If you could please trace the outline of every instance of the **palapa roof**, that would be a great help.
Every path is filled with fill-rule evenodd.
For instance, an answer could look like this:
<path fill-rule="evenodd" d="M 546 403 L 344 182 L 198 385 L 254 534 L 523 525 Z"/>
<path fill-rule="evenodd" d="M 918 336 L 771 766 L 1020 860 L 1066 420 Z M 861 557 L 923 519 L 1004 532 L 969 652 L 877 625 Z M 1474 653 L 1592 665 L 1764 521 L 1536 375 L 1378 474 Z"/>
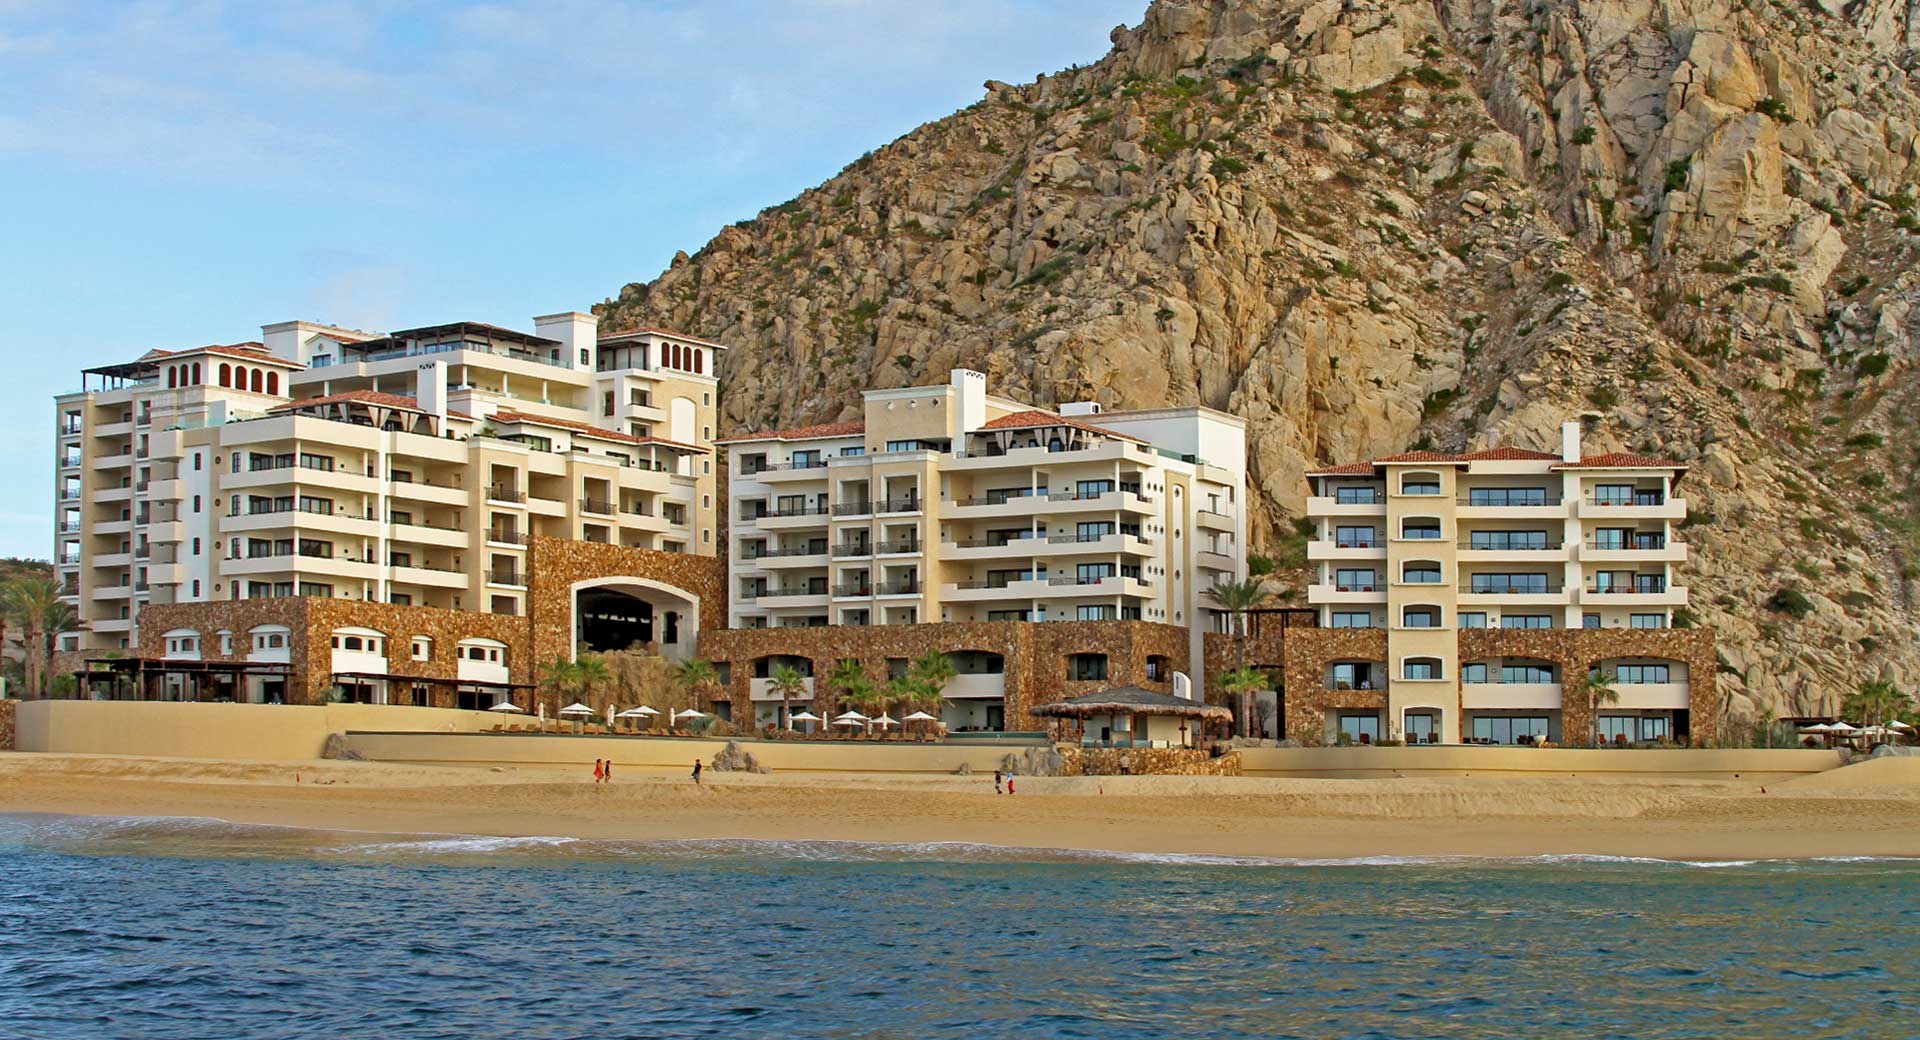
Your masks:
<path fill-rule="evenodd" d="M 1133 714 L 1189 717 L 1203 719 L 1231 720 L 1233 714 L 1228 708 L 1180 698 L 1134 686 L 1128 686 L 1104 690 L 1030 708 L 1030 714 L 1051 717 L 1081 717 L 1110 714 Z"/>

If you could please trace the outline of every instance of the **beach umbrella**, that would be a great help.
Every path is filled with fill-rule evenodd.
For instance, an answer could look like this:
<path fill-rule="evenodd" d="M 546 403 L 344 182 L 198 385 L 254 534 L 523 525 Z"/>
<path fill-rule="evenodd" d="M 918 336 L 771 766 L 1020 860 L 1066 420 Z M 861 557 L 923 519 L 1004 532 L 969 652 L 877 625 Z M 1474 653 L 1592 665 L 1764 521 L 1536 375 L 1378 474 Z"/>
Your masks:
<path fill-rule="evenodd" d="M 491 706 L 488 710 L 492 712 L 503 713 L 524 713 L 524 709 L 508 701 L 501 701 Z"/>
<path fill-rule="evenodd" d="M 836 724 L 858 724 L 865 725 L 869 720 L 867 717 L 855 711 L 850 710 L 838 716 L 833 720 Z"/>
<path fill-rule="evenodd" d="M 1889 729 L 1905 732 L 1915 732 L 1915 727 L 1899 720 L 1893 720 L 1886 724 Z"/>
<path fill-rule="evenodd" d="M 822 717 L 815 714 L 809 710 L 805 710 L 789 717 L 789 730 L 794 722 L 817 723 L 824 721 Z M 808 732 L 812 732 L 810 728 Z"/>
<path fill-rule="evenodd" d="M 1800 728 L 1800 733 L 1824 735 L 1832 733 L 1834 729 L 1830 725 L 1822 723 Z"/>
<path fill-rule="evenodd" d="M 1838 721 L 1830 725 L 1829 731 L 1838 734 L 1849 734 L 1858 732 L 1858 728 L 1851 725 L 1843 721 Z"/>
<path fill-rule="evenodd" d="M 558 710 L 558 714 L 562 716 L 579 716 L 592 717 L 593 709 L 582 703 L 576 702 Z"/>
<path fill-rule="evenodd" d="M 701 718 L 708 717 L 706 713 L 690 708 L 683 711 L 677 712 L 672 716 L 672 720 L 676 722 L 685 719 Z"/>
<path fill-rule="evenodd" d="M 883 712 L 883 715 L 872 720 L 872 723 L 883 728 L 898 725 L 898 720 L 893 719 L 887 714 Z"/>
<path fill-rule="evenodd" d="M 637 708 L 622 711 L 618 713 L 617 718 L 638 718 L 645 717 L 652 712 Z"/>
<path fill-rule="evenodd" d="M 916 711 L 904 717 L 902 721 L 906 723 L 934 723 L 939 721 L 937 717 L 930 714 L 924 711 Z"/>

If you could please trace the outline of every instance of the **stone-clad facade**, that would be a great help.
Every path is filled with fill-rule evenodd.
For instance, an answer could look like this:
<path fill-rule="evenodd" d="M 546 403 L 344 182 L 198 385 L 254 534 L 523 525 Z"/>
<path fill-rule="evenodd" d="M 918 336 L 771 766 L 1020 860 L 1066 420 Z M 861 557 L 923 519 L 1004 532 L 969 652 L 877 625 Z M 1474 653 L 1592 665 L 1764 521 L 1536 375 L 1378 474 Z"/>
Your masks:
<path fill-rule="evenodd" d="M 0 750 L 12 750 L 15 745 L 15 735 L 17 715 L 17 702 L 10 700 L 0 700 Z"/>
<path fill-rule="evenodd" d="M 628 578 L 669 588 L 660 591 L 664 597 L 698 604 L 698 631 L 704 635 L 725 625 L 727 616 L 725 562 L 719 558 L 574 540 L 537 538 L 530 548 L 528 603 L 532 660 L 546 662 L 569 654 L 573 637 L 574 590 L 584 583 L 613 582 Z"/>
<path fill-rule="evenodd" d="M 1388 708 L 1387 632 L 1382 629 L 1305 627 L 1268 630 L 1247 638 L 1242 651 L 1246 665 L 1277 672 L 1284 682 L 1283 714 L 1286 736 L 1305 745 L 1326 743 L 1329 711 L 1384 711 Z M 1474 629 L 1458 631 L 1458 659 L 1465 662 L 1505 658 L 1548 662 L 1562 678 L 1585 676 L 1598 663 L 1629 658 L 1684 663 L 1688 679 L 1688 736 L 1694 743 L 1718 732 L 1723 705 L 1718 692 L 1715 637 L 1712 629 Z M 1568 693 L 1557 710 L 1564 742 L 1581 743 L 1590 739 L 1592 714 L 1585 698 Z M 1347 660 L 1374 663 L 1381 689 L 1329 689 L 1330 666 Z M 1235 666 L 1235 639 L 1220 633 L 1206 636 L 1207 674 L 1219 675 Z M 1462 712 L 1459 682 L 1447 683 L 1439 697 L 1443 710 Z M 1209 701 L 1227 703 L 1217 690 L 1209 690 Z"/>
<path fill-rule="evenodd" d="M 751 681 L 755 660 L 772 655 L 809 659 L 816 682 L 812 711 L 826 718 L 838 713 L 838 692 L 825 678 L 840 660 L 859 660 L 870 679 L 885 681 L 889 660 L 908 661 L 930 652 L 980 651 L 1002 657 L 1006 728 L 1014 730 L 1044 730 L 1045 722 L 1027 713 L 1032 706 L 1116 686 L 1135 685 L 1160 692 L 1171 692 L 1171 673 L 1188 669 L 1187 634 L 1184 628 L 1145 622 L 1115 621 L 1037 623 L 992 622 L 878 626 L 835 626 L 804 628 L 735 629 L 707 633 L 702 640 L 702 656 L 728 668 L 727 698 L 735 719 L 752 718 Z M 1068 677 L 1069 658 L 1081 654 L 1104 655 L 1108 663 L 1106 680 L 1076 680 Z"/>

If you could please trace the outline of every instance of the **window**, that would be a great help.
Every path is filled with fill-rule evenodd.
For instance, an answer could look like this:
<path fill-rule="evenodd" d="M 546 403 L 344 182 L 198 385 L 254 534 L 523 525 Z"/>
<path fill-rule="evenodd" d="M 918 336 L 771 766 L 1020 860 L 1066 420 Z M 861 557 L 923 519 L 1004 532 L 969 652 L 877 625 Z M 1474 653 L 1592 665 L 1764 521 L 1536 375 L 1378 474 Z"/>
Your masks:
<path fill-rule="evenodd" d="M 1503 614 L 1501 618 L 1501 628 L 1510 630 L 1523 629 L 1549 629 L 1554 628 L 1551 615 L 1511 614 Z"/>
<path fill-rule="evenodd" d="M 1486 629 L 1488 625 L 1488 615 L 1484 612 L 1462 612 L 1457 615 L 1457 627 L 1461 629 Z"/>
<path fill-rule="evenodd" d="M 1108 677 L 1108 655 L 1094 653 L 1070 654 L 1067 659 L 1067 678 L 1071 681 L 1105 681 Z"/>
<path fill-rule="evenodd" d="M 1403 568 L 1403 581 L 1408 584 L 1439 584 L 1441 580 L 1441 566 L 1437 563 L 1423 561 L 1405 564 Z"/>
<path fill-rule="evenodd" d="M 427 661 L 431 659 L 433 640 L 429 637 L 414 637 L 411 641 L 411 658 L 415 661 Z"/>
<path fill-rule="evenodd" d="M 1638 629 L 1660 629 L 1666 627 L 1666 615 L 1657 613 L 1636 613 L 1631 615 L 1631 627 Z"/>
<path fill-rule="evenodd" d="M 1485 594 L 1544 594 L 1552 592 L 1546 572 L 1532 573 L 1478 573 L 1470 576 L 1469 585 L 1471 592 Z"/>
<path fill-rule="evenodd" d="M 1342 548 L 1368 548 L 1378 546 L 1378 534 L 1376 529 L 1370 526 L 1338 526 L 1335 532 L 1336 546 Z"/>
<path fill-rule="evenodd" d="M 1403 628 L 1435 628 L 1439 627 L 1440 612 L 1438 608 L 1429 606 L 1405 608 L 1403 612 Z"/>
<path fill-rule="evenodd" d="M 201 582 L 198 578 L 191 581 L 191 595 L 197 599 L 201 594 Z"/>
<path fill-rule="evenodd" d="M 1335 611 L 1330 614 L 1330 628 L 1375 628 L 1374 616 L 1370 611 Z"/>
<path fill-rule="evenodd" d="M 1442 678 L 1442 663 L 1436 658 L 1410 658 L 1403 662 L 1403 678 L 1409 680 L 1437 680 Z"/>
<path fill-rule="evenodd" d="M 1524 531 L 1474 531 L 1469 534 L 1469 548 L 1476 550 L 1543 550 L 1549 548 L 1547 531 L 1542 530 Z"/>
<path fill-rule="evenodd" d="M 1552 684 L 1558 681 L 1552 666 L 1538 663 L 1512 663 L 1502 665 L 1500 682 L 1508 684 Z"/>
<path fill-rule="evenodd" d="M 1440 494 L 1440 481 L 1438 475 L 1422 473 L 1423 474 L 1407 474 L 1402 477 L 1401 487 L 1403 495 L 1436 496 Z"/>
<path fill-rule="evenodd" d="M 1589 630 L 1596 630 L 1601 628 L 1601 615 L 1589 613 L 1582 616 L 1582 628 Z"/>
<path fill-rule="evenodd" d="M 1488 665 L 1481 662 L 1463 665 L 1460 675 L 1460 679 L 1463 684 L 1483 684 L 1488 682 Z"/>
<path fill-rule="evenodd" d="M 1115 619 L 1115 607 L 1108 605 L 1081 605 L 1076 608 L 1076 620 L 1085 621 L 1106 621 Z"/>
<path fill-rule="evenodd" d="M 1653 664 L 1621 664 L 1616 666 L 1614 681 L 1621 684 L 1635 685 L 1640 684 L 1664 684 L 1670 682 L 1670 666 L 1664 663 Z"/>
<path fill-rule="evenodd" d="M 987 617 L 987 621 L 1015 621 L 1024 622 L 1032 620 L 1032 610 L 990 610 Z"/>
<path fill-rule="evenodd" d="M 1533 743 L 1548 736 L 1548 718 L 1539 716 L 1524 717 L 1476 717 L 1471 722 L 1472 739 L 1477 743 L 1510 744 Z"/>
<path fill-rule="evenodd" d="M 1441 525 L 1437 519 L 1408 519 L 1403 521 L 1402 528 L 1402 535 L 1403 539 L 1422 540 L 1438 540 L 1441 536 Z"/>
<path fill-rule="evenodd" d="M 1376 743 L 1380 738 L 1380 717 L 1376 714 L 1342 714 L 1339 720 L 1340 732 L 1354 743 L 1369 744 Z"/>
<path fill-rule="evenodd" d="M 1364 662 L 1340 662 L 1332 665 L 1329 676 L 1330 688 L 1337 690 L 1370 690 L 1374 688 L 1372 677 L 1372 664 Z"/>
<path fill-rule="evenodd" d="M 1375 570 L 1369 568 L 1348 568 L 1335 570 L 1335 584 L 1338 591 L 1348 591 L 1371 592 L 1377 583 Z"/>
<path fill-rule="evenodd" d="M 1480 488 L 1470 489 L 1468 493 L 1468 504 L 1474 506 L 1544 506 L 1549 504 L 1546 489 L 1542 487 L 1528 488 Z"/>
<path fill-rule="evenodd" d="M 1378 489 L 1371 487 L 1355 487 L 1350 486 L 1336 488 L 1334 497 L 1337 504 L 1347 505 L 1354 504 L 1378 504 L 1382 500 Z"/>
<path fill-rule="evenodd" d="M 1603 741 L 1613 743 L 1665 741 L 1671 739 L 1671 720 L 1664 716 L 1600 716 L 1598 720 L 1600 736 Z"/>

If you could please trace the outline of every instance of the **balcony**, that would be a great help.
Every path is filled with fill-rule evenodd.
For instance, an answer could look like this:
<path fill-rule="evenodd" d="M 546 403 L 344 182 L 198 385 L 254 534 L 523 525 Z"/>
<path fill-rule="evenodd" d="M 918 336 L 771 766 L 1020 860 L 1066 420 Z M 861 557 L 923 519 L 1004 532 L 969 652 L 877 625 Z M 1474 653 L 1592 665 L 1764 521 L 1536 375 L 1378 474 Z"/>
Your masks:
<path fill-rule="evenodd" d="M 850 517 L 871 515 L 873 511 L 873 502 L 866 500 L 835 503 L 832 507 L 832 515 L 836 517 Z"/>
<path fill-rule="evenodd" d="M 758 481 L 766 483 L 788 483 L 796 481 L 822 480 L 826 478 L 827 461 L 822 459 L 813 461 L 792 462 L 768 465 L 753 471 L 742 471 L 740 479 Z"/>
<path fill-rule="evenodd" d="M 1609 498 L 1601 499 L 1589 495 L 1579 500 L 1577 516 L 1584 520 L 1617 521 L 1648 520 L 1684 521 L 1686 514 L 1686 499 L 1670 498 L 1663 502 L 1657 500 L 1657 496 L 1638 496 L 1628 499 Z"/>
<path fill-rule="evenodd" d="M 1355 585 L 1315 584 L 1308 587 L 1308 600 L 1310 604 L 1348 604 L 1377 605 L 1386 602 L 1386 588 L 1382 585 Z"/>
<path fill-rule="evenodd" d="M 874 555 L 917 555 L 923 551 L 922 542 L 916 538 L 882 541 L 874 544 Z"/>
<path fill-rule="evenodd" d="M 1463 682 L 1460 687 L 1461 708 L 1465 710 L 1557 710 L 1562 707 L 1563 686 L 1558 683 L 1503 683 L 1499 682 L 1471 683 Z"/>
<path fill-rule="evenodd" d="M 1490 563 L 1554 563 L 1568 561 L 1569 555 L 1563 542 L 1556 539 L 1538 545 L 1525 542 L 1502 544 L 1484 540 L 1478 542 L 1468 539 L 1459 541 L 1456 545 L 1461 563 L 1485 562 Z"/>
<path fill-rule="evenodd" d="M 872 503 L 874 514 L 896 514 L 913 513 L 921 511 L 923 507 L 920 499 L 916 495 L 885 500 L 877 500 Z"/>
<path fill-rule="evenodd" d="M 749 694 L 751 700 L 765 702 L 780 702 L 783 698 L 773 690 L 774 679 L 770 677 L 755 677 L 750 679 Z M 814 680 L 811 676 L 803 679 L 804 693 L 790 698 L 794 700 L 811 700 L 814 694 Z"/>
<path fill-rule="evenodd" d="M 1368 561 L 1383 560 L 1386 556 L 1386 541 L 1377 538 L 1369 540 L 1342 541 L 1320 540 L 1309 542 L 1307 548 L 1309 561 L 1328 561 L 1332 562 L 1361 560 Z"/>
<path fill-rule="evenodd" d="M 848 544 L 836 545 L 832 547 L 831 554 L 835 559 L 871 557 L 872 553 L 872 546 L 868 543 L 854 543 Z"/>
<path fill-rule="evenodd" d="M 1603 542 L 1590 539 L 1581 544 L 1579 559 L 1587 563 L 1617 563 L 1632 564 L 1657 562 L 1666 563 L 1679 563 L 1687 560 L 1687 547 L 1685 543 L 1662 539 L 1655 544 L 1650 541 L 1638 541 L 1628 544 L 1611 541 Z"/>
<path fill-rule="evenodd" d="M 488 582 L 493 585 L 516 587 L 525 587 L 524 577 L 517 568 L 509 567 L 494 567 L 488 573 Z"/>
<path fill-rule="evenodd" d="M 837 598 L 863 598 L 872 596 L 874 587 L 870 583 L 857 582 L 853 583 L 845 583 L 834 586 L 832 590 L 832 595 Z"/>
<path fill-rule="evenodd" d="M 1470 492 L 1455 498 L 1455 515 L 1460 520 L 1483 519 L 1522 520 L 1555 520 L 1564 518 L 1567 514 L 1565 503 L 1558 495 L 1498 497 L 1481 496 L 1477 498 Z"/>
<path fill-rule="evenodd" d="M 1688 589 L 1683 586 L 1663 585 L 1661 586 L 1587 587 L 1581 591 L 1580 602 L 1584 605 L 1622 607 L 1667 607 L 1683 605 L 1688 601 Z"/>
<path fill-rule="evenodd" d="M 788 587 L 771 588 L 744 595 L 740 598 L 757 602 L 813 597 L 825 598 L 828 594 L 824 587 L 818 589 L 807 586 L 791 586 Z"/>
<path fill-rule="evenodd" d="M 1232 515 L 1216 511 L 1202 509 L 1195 512 L 1197 526 L 1205 530 L 1229 532 L 1234 531 L 1234 519 Z"/>
<path fill-rule="evenodd" d="M 1307 498 L 1306 515 L 1312 517 L 1384 517 L 1386 513 L 1386 498 L 1382 491 L 1371 498 L 1356 500 L 1350 498 L 1345 500 L 1334 496 L 1315 496 Z"/>
<path fill-rule="evenodd" d="M 507 530 L 492 530 L 487 533 L 487 541 L 491 544 L 511 546 L 529 546 L 534 537 L 530 534 Z"/>
<path fill-rule="evenodd" d="M 942 690 L 942 695 L 949 699 L 995 699 L 1005 697 L 1005 677 L 1003 673 L 973 673 L 953 675 Z"/>
<path fill-rule="evenodd" d="M 947 583 L 943 587 L 942 599 L 957 602 L 976 602 L 1010 600 L 1030 601 L 1033 597 L 1045 594 L 1049 587 L 1046 577 L 1034 578 L 1006 579 L 978 579 Z"/>
<path fill-rule="evenodd" d="M 611 517 L 615 515 L 617 511 L 615 505 L 610 501 L 603 499 L 588 497 L 579 500 L 579 507 L 582 512 Z"/>
<path fill-rule="evenodd" d="M 897 581 L 877 583 L 874 587 L 874 595 L 879 596 L 898 596 L 919 595 L 922 591 L 922 584 L 916 580 Z"/>
<path fill-rule="evenodd" d="M 1460 606 L 1475 605 L 1525 606 L 1566 606 L 1569 601 L 1568 592 L 1564 585 L 1551 581 L 1542 583 L 1484 582 L 1471 582 L 1459 584 L 1457 588 Z"/>
<path fill-rule="evenodd" d="M 516 489 L 499 486 L 493 486 L 488 489 L 487 498 L 490 503 L 519 504 L 525 503 L 527 497 L 525 493 Z"/>
<path fill-rule="evenodd" d="M 1603 707 L 1602 712 L 1610 710 L 1677 710 L 1690 708 L 1690 686 L 1686 681 L 1661 683 L 1637 683 L 1615 682 L 1613 686 L 1619 696 L 1617 703 Z"/>
<path fill-rule="evenodd" d="M 765 551 L 758 555 L 743 557 L 743 562 L 754 563 L 763 568 L 775 569 L 780 568 L 807 568 L 824 567 L 828 561 L 828 551 L 823 547 L 817 548 L 799 547 Z"/>

